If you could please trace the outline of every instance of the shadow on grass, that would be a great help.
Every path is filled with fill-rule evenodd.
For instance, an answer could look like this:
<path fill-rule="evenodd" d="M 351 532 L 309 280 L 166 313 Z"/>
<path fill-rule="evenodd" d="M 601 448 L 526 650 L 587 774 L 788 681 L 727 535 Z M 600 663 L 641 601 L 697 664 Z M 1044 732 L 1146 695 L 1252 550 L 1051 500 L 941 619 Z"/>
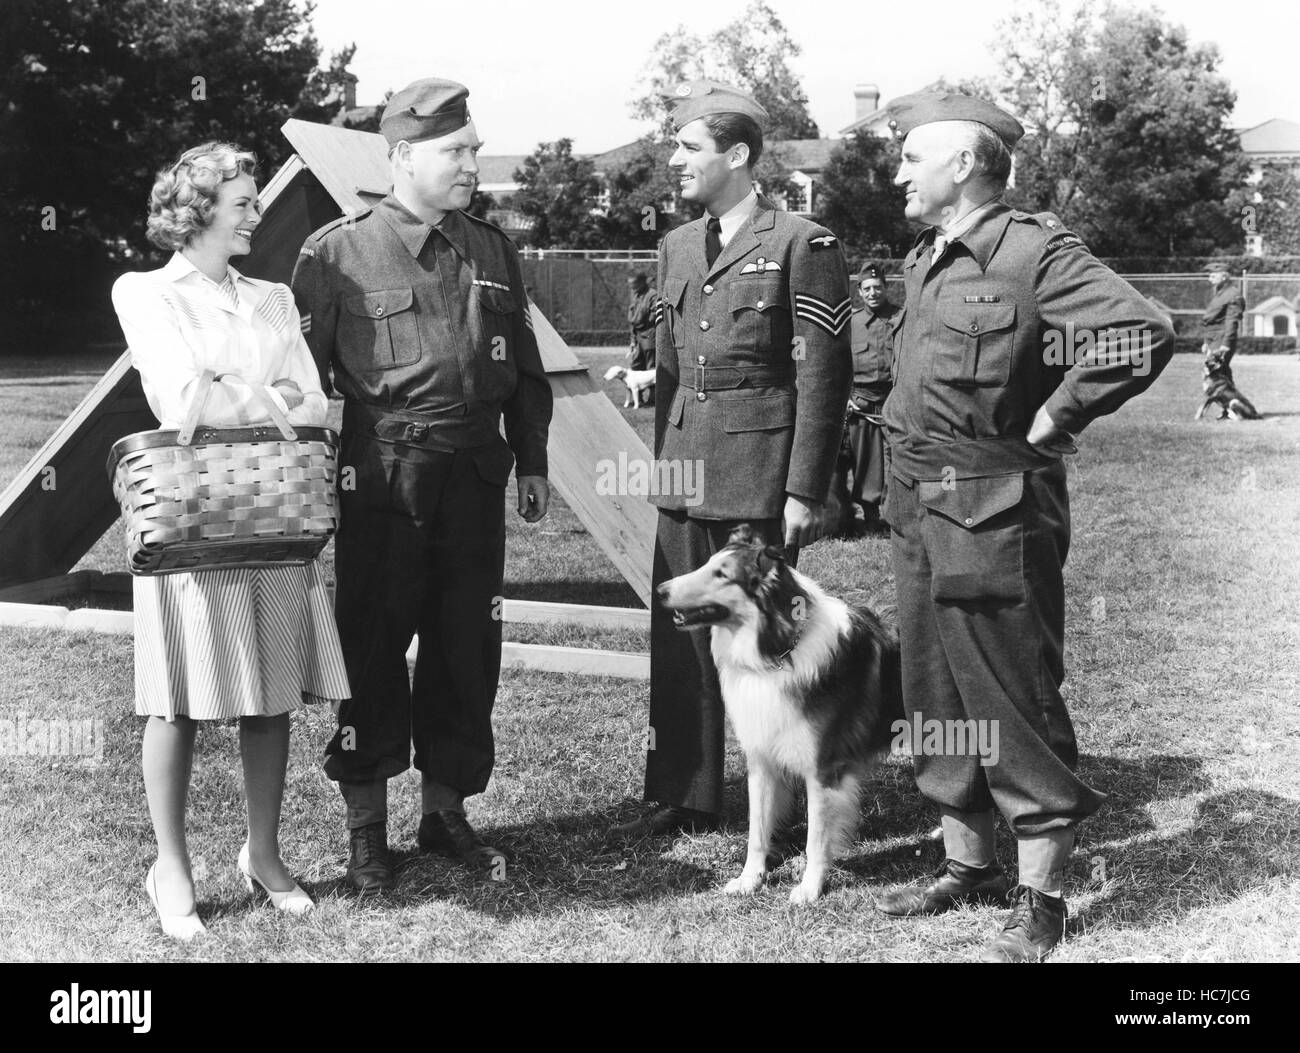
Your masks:
<path fill-rule="evenodd" d="M 513 600 L 529 600 L 645 609 L 635 591 L 625 581 L 569 580 L 556 580 L 532 582 L 506 580 L 505 593 Z"/>

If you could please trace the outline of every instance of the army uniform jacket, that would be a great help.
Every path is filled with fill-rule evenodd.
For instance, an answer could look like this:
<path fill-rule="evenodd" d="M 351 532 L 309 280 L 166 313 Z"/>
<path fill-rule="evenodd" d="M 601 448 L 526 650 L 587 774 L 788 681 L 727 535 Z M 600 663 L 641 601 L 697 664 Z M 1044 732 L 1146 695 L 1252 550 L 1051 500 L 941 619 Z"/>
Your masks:
<path fill-rule="evenodd" d="M 417 441 L 453 449 L 481 447 L 496 442 L 503 415 L 506 439 L 518 462 L 518 475 L 547 475 L 546 444 L 553 400 L 534 335 L 516 249 L 499 228 L 455 210 L 433 227 L 413 215 L 390 194 L 373 208 L 322 227 L 304 243 L 292 280 L 304 331 L 327 392 L 332 383 L 346 398 L 345 425 L 384 419 L 410 422 L 418 430 Z"/>
<path fill-rule="evenodd" d="M 788 494 L 819 503 L 826 499 L 851 385 L 848 273 L 840 245 L 830 231 L 798 216 L 779 210 L 761 196 L 754 211 L 730 239 L 712 266 L 705 264 L 706 221 L 702 218 L 667 233 L 659 250 L 658 273 L 661 307 L 657 332 L 656 458 L 669 463 L 702 463 L 701 503 L 688 506 L 682 493 L 666 493 L 650 498 L 660 509 L 688 509 L 693 517 L 704 519 L 780 518 Z"/>
<path fill-rule="evenodd" d="M 1239 327 L 1245 312 L 1244 298 L 1234 282 L 1229 280 L 1215 293 L 1202 318 L 1205 345 L 1208 350 L 1213 351 L 1226 347 L 1230 353 L 1235 352 Z"/>
<path fill-rule="evenodd" d="M 892 382 L 892 376 L 895 332 L 902 317 L 902 310 L 887 300 L 877 312 L 865 307 L 853 311 L 850 320 L 850 343 L 853 359 L 853 386 L 855 395 L 873 401 L 883 400 L 887 395 Z"/>
<path fill-rule="evenodd" d="M 1025 471 L 1053 464 L 1056 458 L 1028 444 L 1026 437 L 1038 409 L 1044 405 L 1057 426 L 1074 434 L 1148 387 L 1173 356 L 1174 335 L 1169 321 L 1135 289 L 1103 264 L 1051 214 L 1015 211 L 1000 202 L 991 207 L 932 264 L 933 227 L 920 234 L 905 263 L 906 304 L 895 361 L 894 387 L 884 409 L 892 473 L 909 485 L 921 480 L 921 502 L 969 529 L 1020 501 Z M 954 479 L 978 481 L 969 485 L 951 486 Z"/>
<path fill-rule="evenodd" d="M 657 309 L 659 300 L 658 293 L 653 287 L 633 297 L 628 309 L 628 321 L 631 329 L 633 342 L 640 351 L 651 351 L 656 349 L 656 338 L 655 334 Z"/>

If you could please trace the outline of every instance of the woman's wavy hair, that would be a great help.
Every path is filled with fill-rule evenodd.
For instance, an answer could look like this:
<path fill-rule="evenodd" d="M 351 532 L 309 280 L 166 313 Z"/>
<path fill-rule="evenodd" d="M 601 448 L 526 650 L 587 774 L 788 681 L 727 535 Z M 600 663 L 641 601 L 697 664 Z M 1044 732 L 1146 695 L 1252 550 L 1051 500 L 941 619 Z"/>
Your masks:
<path fill-rule="evenodd" d="M 210 226 L 221 184 L 242 174 L 255 176 L 257 164 L 255 156 L 232 143 L 212 141 L 186 150 L 173 165 L 159 172 L 151 192 L 146 232 L 149 240 L 160 248 L 179 251 Z"/>

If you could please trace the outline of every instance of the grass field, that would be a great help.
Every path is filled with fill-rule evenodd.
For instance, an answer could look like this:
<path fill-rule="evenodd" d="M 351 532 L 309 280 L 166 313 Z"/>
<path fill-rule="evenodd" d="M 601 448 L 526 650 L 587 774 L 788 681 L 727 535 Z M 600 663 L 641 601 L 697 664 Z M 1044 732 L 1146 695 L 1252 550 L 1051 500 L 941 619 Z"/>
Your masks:
<path fill-rule="evenodd" d="M 515 672 L 504 675 L 495 711 L 499 761 L 489 790 L 470 805 L 477 826 L 515 857 L 503 882 L 482 881 L 414 851 L 419 786 L 411 773 L 391 785 L 390 837 L 402 859 L 397 888 L 385 898 L 358 900 L 339 886 L 347 850 L 339 799 L 318 765 L 332 717 L 320 707 L 296 714 L 283 838 L 285 860 L 320 905 L 305 919 L 283 919 L 245 894 L 234 867 L 244 820 L 234 727 L 210 726 L 200 732 L 189 826 L 206 941 L 180 948 L 162 937 L 140 884 L 154 852 L 139 770 L 140 720 L 133 715 L 130 639 L 0 629 L 0 721 L 54 717 L 102 721 L 102 756 L 87 759 L 0 756 L 0 827 L 10 848 L 0 861 L 0 957 L 19 960 L 970 960 L 996 930 L 1001 912 L 980 908 L 911 923 L 890 922 L 872 908 L 882 890 L 937 866 L 941 851 L 924 837 L 935 816 L 917 795 L 906 760 L 892 759 L 872 782 L 859 838 L 823 901 L 792 909 L 785 896 L 801 865 L 797 842 L 769 887 L 752 899 L 733 901 L 718 890 L 743 862 L 745 837 L 743 762 L 733 747 L 728 760 L 728 826 L 720 832 L 610 852 L 602 831 L 637 811 L 647 697 L 644 683 Z M 1272 961 L 1300 959 L 1300 696 L 1300 484 L 1300 364 L 1294 356 L 1238 359 L 1238 382 L 1269 418 L 1259 423 L 1194 423 L 1199 363 L 1184 355 L 1145 396 L 1089 429 L 1072 461 L 1073 545 L 1067 572 L 1067 697 L 1080 739 L 1083 777 L 1111 798 L 1086 828 L 1066 874 L 1074 935 L 1054 960 Z M 511 515 L 506 596 L 632 605 L 635 598 L 569 510 L 558 502 L 547 520 L 530 530 Z M 0 485 L 8 481 L 100 374 L 103 360 L 0 360 Z M 891 602 L 887 539 L 821 543 L 805 553 L 801 568 L 841 596 Z M 644 650 L 644 636 L 507 626 L 513 639 Z M 111 531 L 82 565 L 119 570 L 119 538 Z M 579 351 L 603 372 L 619 351 Z M 648 439 L 652 411 L 625 411 Z M 1013 843 L 1002 829 L 1002 862 L 1014 862 Z"/>

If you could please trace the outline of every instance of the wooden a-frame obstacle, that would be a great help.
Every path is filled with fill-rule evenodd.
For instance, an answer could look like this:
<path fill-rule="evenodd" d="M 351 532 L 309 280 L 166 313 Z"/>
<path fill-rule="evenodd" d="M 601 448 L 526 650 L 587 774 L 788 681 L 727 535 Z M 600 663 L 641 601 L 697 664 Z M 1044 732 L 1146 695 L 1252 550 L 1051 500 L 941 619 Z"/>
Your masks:
<path fill-rule="evenodd" d="M 81 591 L 93 580 L 110 579 L 108 587 L 126 591 L 128 576 L 69 571 L 116 521 L 119 513 L 104 467 L 111 444 L 125 434 L 157 427 L 127 353 L 123 354 L 0 496 L 0 607 L 14 602 L 36 604 Z M 598 462 L 625 453 L 629 461 L 651 458 L 649 452 L 542 313 L 530 304 L 538 344 L 555 399 L 548 451 L 551 483 L 648 607 L 656 513 L 644 497 L 597 494 Z M 250 276 L 288 283 L 302 241 L 326 222 L 367 208 L 386 195 L 390 182 L 386 141 L 379 135 L 289 119 L 281 130 L 296 151 L 262 188 L 263 220 L 253 250 L 238 266 Z M 641 677 L 648 674 L 648 657 L 584 649 L 506 644 L 504 666 Z M 626 628 L 648 626 L 648 611 L 506 600 L 503 613 L 505 621 L 569 621 L 589 626 Z M 116 615 L 118 626 L 130 615 Z"/>

